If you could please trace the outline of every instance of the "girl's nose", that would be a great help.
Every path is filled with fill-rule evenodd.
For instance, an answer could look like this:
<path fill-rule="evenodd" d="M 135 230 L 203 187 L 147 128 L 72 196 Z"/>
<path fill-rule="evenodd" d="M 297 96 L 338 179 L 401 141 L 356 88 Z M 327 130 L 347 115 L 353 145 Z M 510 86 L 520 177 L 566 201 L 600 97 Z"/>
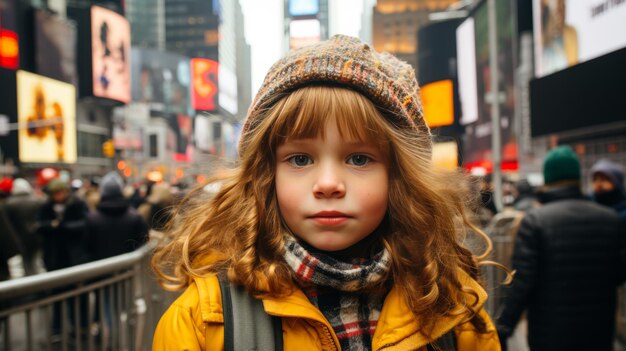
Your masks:
<path fill-rule="evenodd" d="M 340 198 L 344 196 L 346 191 L 345 184 L 342 178 L 340 170 L 336 166 L 330 165 L 320 166 L 320 172 L 313 187 L 313 191 L 316 198 Z"/>

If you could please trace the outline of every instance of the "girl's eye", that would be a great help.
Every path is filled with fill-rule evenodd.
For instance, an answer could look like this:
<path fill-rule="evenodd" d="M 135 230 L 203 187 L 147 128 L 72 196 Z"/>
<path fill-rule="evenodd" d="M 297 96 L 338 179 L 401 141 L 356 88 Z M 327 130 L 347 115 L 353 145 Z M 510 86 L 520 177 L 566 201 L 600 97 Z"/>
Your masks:
<path fill-rule="evenodd" d="M 295 166 L 300 167 L 306 166 L 312 163 L 312 159 L 308 156 L 304 155 L 294 155 L 288 159 L 288 162 Z"/>
<path fill-rule="evenodd" d="M 368 164 L 371 160 L 371 158 L 365 155 L 359 154 L 349 156 L 348 163 L 355 166 L 364 166 Z"/>

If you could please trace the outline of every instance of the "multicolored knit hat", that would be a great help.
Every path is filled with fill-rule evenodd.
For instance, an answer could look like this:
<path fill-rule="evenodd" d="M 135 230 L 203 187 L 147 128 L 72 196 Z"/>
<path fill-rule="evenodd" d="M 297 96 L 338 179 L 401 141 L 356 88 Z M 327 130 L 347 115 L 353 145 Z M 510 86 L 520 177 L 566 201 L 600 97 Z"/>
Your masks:
<path fill-rule="evenodd" d="M 369 98 L 395 125 L 412 129 L 430 136 L 430 131 L 425 122 L 414 70 L 410 65 L 385 52 L 379 54 L 367 44 L 356 38 L 342 35 L 336 35 L 328 40 L 290 52 L 271 67 L 249 110 L 248 115 L 242 130 L 242 139 L 246 138 L 246 132 L 254 129 L 264 116 L 264 112 L 287 93 L 311 84 L 326 84 L 350 88 Z"/>

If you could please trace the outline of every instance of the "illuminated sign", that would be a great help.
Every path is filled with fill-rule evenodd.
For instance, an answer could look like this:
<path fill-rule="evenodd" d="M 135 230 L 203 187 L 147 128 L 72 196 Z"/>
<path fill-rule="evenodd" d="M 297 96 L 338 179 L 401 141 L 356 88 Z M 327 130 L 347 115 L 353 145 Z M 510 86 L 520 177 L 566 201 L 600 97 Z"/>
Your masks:
<path fill-rule="evenodd" d="M 93 96 L 111 99 L 126 103 L 131 101 L 130 52 L 130 25 L 126 18 L 115 12 L 104 8 L 93 6 L 91 12 L 92 69 L 93 81 Z"/>
<path fill-rule="evenodd" d="M 19 51 L 18 36 L 16 32 L 11 31 L 0 28 L 0 67 L 11 69 L 15 69 L 19 68 Z"/>
<path fill-rule="evenodd" d="M 626 35 L 618 33 L 626 33 L 626 1 L 590 1 L 568 0 L 533 0 L 533 12 L 535 52 L 535 64 L 536 76 L 540 77 L 592 59 L 616 50 L 626 47 Z"/>
<path fill-rule="evenodd" d="M 56 162 L 75 163 L 77 158 L 76 133 L 76 90 L 73 85 L 24 71 L 17 71 L 18 123 L 20 127 L 18 133 L 19 156 L 20 162 L 54 163 Z"/>
<path fill-rule="evenodd" d="M 212 60 L 201 58 L 193 58 L 191 61 L 192 87 L 192 107 L 197 110 L 211 111 L 215 111 L 217 107 L 216 97 L 218 96 L 218 76 L 219 66 L 218 62 Z"/>
<path fill-rule="evenodd" d="M 321 33 L 321 28 L 320 21 L 316 19 L 308 19 L 304 20 L 295 20 L 291 21 L 289 25 L 290 41 L 290 49 L 295 49 L 306 46 L 316 43 L 320 41 Z"/>
<path fill-rule="evenodd" d="M 453 94 L 453 84 L 451 80 L 443 80 L 440 81 L 429 83 L 421 87 L 421 94 L 424 111 L 424 114 L 427 125 L 431 128 L 452 125 L 454 121 Z"/>
<path fill-rule="evenodd" d="M 288 5 L 288 11 L 290 16 L 316 16 L 319 12 L 319 0 L 289 0 Z"/>

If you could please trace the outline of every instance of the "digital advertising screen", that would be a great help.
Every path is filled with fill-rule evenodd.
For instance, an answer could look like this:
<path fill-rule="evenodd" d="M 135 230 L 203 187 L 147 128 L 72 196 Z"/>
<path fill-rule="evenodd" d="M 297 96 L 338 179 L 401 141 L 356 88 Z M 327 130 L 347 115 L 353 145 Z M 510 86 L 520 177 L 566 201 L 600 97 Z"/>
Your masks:
<path fill-rule="evenodd" d="M 15 0 L 0 0 L 0 67 L 8 69 L 15 70 L 19 68 L 19 39 L 17 31 Z"/>
<path fill-rule="evenodd" d="M 101 7 L 93 6 L 91 10 L 91 32 L 92 56 L 93 96 L 111 99 L 127 104 L 131 99 L 130 49 L 130 25 L 126 18 L 115 12 Z"/>
<path fill-rule="evenodd" d="M 195 110 L 204 111 L 215 111 L 218 106 L 219 63 L 210 59 L 200 58 L 192 58 L 191 62 L 192 88 L 192 93 L 191 98 L 192 106 Z"/>
<path fill-rule="evenodd" d="M 452 171 L 456 170 L 458 167 L 458 144 L 454 141 L 446 141 L 444 142 L 438 142 L 433 144 L 432 156 L 433 164 L 436 168 Z"/>
<path fill-rule="evenodd" d="M 453 125 L 454 121 L 453 82 L 449 79 L 424 84 L 421 88 L 421 96 L 424 110 L 424 114 L 427 125 L 431 128 Z"/>
<path fill-rule="evenodd" d="M 35 37 L 36 69 L 39 74 L 77 86 L 76 53 L 76 46 L 77 34 L 75 24 L 52 14 L 38 9 L 35 13 Z"/>
<path fill-rule="evenodd" d="M 538 78 L 595 58 L 622 48 L 626 46 L 626 1 L 537 0 L 533 0 L 533 17 L 535 52 L 535 73 Z"/>
<path fill-rule="evenodd" d="M 17 72 L 17 112 L 19 125 L 18 140 L 19 158 L 20 162 L 43 163 L 75 163 L 77 158 L 76 133 L 76 88 L 70 84 L 21 70 Z"/>
<path fill-rule="evenodd" d="M 478 121 L 478 101 L 476 77 L 476 62 L 474 17 L 468 17 L 465 21 L 458 26 L 456 35 L 457 51 L 457 65 L 460 103 L 461 103 L 460 124 L 465 125 Z"/>
<path fill-rule="evenodd" d="M 316 16 L 319 12 L 319 0 L 288 0 L 288 10 L 289 16 L 295 17 L 300 16 Z"/>
<path fill-rule="evenodd" d="M 320 21 L 316 19 L 304 19 L 302 20 L 293 20 L 289 23 L 290 45 L 290 50 L 296 49 L 319 42 L 321 37 L 321 28 Z"/>
<path fill-rule="evenodd" d="M 147 103 L 152 111 L 159 111 L 164 113 L 189 114 L 191 106 L 190 92 L 191 88 L 191 71 L 189 57 L 153 49 L 132 48 L 132 93 L 133 101 Z"/>

